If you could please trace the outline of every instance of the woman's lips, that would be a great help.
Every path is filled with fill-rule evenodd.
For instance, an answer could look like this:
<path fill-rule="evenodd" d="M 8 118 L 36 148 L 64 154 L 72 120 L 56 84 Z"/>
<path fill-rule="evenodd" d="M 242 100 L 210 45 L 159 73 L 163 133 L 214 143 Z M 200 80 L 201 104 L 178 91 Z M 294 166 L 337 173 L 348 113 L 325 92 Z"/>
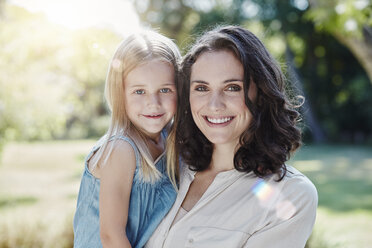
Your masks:
<path fill-rule="evenodd" d="M 212 127 L 223 127 L 229 125 L 234 118 L 234 116 L 230 116 L 216 117 L 204 116 L 204 118 L 207 124 Z"/>

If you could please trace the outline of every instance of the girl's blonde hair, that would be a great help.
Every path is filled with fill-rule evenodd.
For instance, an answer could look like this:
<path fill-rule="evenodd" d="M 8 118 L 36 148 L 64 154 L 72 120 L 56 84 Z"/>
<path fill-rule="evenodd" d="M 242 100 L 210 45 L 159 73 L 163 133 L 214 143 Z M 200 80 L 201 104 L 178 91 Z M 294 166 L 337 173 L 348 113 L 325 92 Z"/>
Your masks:
<path fill-rule="evenodd" d="M 105 97 L 111 112 L 111 121 L 107 133 L 103 138 L 103 143 L 96 155 L 90 169 L 93 170 L 97 167 L 99 163 L 104 165 L 111 153 L 115 142 L 110 142 L 110 147 L 108 146 L 110 139 L 122 135 L 129 136 L 136 144 L 140 152 L 142 163 L 142 177 L 144 181 L 150 182 L 154 182 L 160 177 L 160 173 L 156 168 L 150 152 L 146 138 L 131 122 L 128 117 L 126 112 L 124 88 L 124 81 L 129 72 L 135 68 L 150 61 L 157 60 L 168 62 L 173 66 L 177 85 L 179 62 L 181 57 L 178 46 L 170 39 L 158 33 L 149 30 L 145 30 L 131 35 L 124 40 L 122 42 L 117 49 L 111 61 L 106 80 L 105 89 Z M 176 186 L 176 181 L 178 178 L 178 168 L 167 166 L 167 172 L 174 186 Z M 167 139 L 167 147 L 174 132 L 172 127 L 170 131 L 170 139 Z M 167 154 L 167 158 L 173 157 Z"/>

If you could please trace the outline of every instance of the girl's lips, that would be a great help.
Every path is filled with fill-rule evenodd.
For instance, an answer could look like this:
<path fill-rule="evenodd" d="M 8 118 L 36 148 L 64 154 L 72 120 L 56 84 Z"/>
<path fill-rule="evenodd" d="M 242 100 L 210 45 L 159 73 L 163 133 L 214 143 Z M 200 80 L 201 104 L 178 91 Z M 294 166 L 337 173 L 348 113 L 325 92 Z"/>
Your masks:
<path fill-rule="evenodd" d="M 217 117 L 203 116 L 208 126 L 213 127 L 224 127 L 230 124 L 231 122 L 234 118 L 234 116 Z"/>
<path fill-rule="evenodd" d="M 151 119 L 157 119 L 161 118 L 164 114 L 152 114 L 150 115 L 142 115 L 145 117 Z"/>

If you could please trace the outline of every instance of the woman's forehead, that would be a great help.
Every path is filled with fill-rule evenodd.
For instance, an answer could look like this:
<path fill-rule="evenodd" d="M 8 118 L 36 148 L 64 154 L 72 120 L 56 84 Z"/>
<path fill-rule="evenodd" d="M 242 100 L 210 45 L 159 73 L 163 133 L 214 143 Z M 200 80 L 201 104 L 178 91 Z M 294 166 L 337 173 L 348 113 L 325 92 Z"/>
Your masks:
<path fill-rule="evenodd" d="M 190 80 L 214 80 L 218 79 L 224 81 L 233 78 L 243 80 L 244 76 L 244 69 L 240 61 L 238 60 L 233 52 L 226 50 L 221 50 L 217 51 L 210 51 L 202 53 L 191 67 L 191 71 Z"/>

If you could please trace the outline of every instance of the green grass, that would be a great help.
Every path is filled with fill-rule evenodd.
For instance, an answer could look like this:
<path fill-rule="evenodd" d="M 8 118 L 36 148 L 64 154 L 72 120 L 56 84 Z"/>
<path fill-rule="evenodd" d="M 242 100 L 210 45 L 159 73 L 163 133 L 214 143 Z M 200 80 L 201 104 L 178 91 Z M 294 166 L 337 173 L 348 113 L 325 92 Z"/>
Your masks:
<path fill-rule="evenodd" d="M 37 198 L 28 196 L 19 197 L 7 196 L 0 196 L 0 209 L 7 207 L 10 207 L 20 205 L 27 205 L 32 204 L 37 202 Z"/>
<path fill-rule="evenodd" d="M 308 242 L 318 242 L 312 247 L 340 247 L 344 248 L 363 247 L 369 247 L 372 242 L 372 236 L 369 234 L 372 227 L 372 147 L 362 146 L 323 145 L 321 146 L 304 146 L 288 163 L 298 169 L 310 178 L 317 188 L 319 197 L 319 201 L 318 214 L 312 239 Z"/>
<path fill-rule="evenodd" d="M 65 141 L 26 143 L 13 143 L 5 145 L 1 159 L 0 174 L 0 248 L 27 247 L 44 247 L 67 248 L 72 247 L 72 218 L 75 208 L 80 179 L 83 168 L 83 160 L 93 144 L 93 140 L 81 140 L 79 141 Z M 372 227 L 372 147 L 352 146 L 322 145 L 324 146 L 305 146 L 288 162 L 309 177 L 317 187 L 319 198 L 318 214 L 313 234 L 306 248 L 360 248 L 369 247 L 372 242 L 372 235 L 369 234 Z"/>
<path fill-rule="evenodd" d="M 41 248 L 45 247 L 62 248 L 72 248 L 73 235 L 72 230 L 72 218 L 75 208 L 81 174 L 84 168 L 83 161 L 95 141 L 89 140 L 81 141 L 66 141 L 23 143 L 10 143 L 4 147 L 0 168 L 0 248 Z"/>
<path fill-rule="evenodd" d="M 333 146 L 305 146 L 288 164 L 292 164 L 303 172 L 313 181 L 317 188 L 319 193 L 319 206 L 327 208 L 333 211 L 341 212 L 345 212 L 357 210 L 365 210 L 372 211 L 372 147 Z"/>

